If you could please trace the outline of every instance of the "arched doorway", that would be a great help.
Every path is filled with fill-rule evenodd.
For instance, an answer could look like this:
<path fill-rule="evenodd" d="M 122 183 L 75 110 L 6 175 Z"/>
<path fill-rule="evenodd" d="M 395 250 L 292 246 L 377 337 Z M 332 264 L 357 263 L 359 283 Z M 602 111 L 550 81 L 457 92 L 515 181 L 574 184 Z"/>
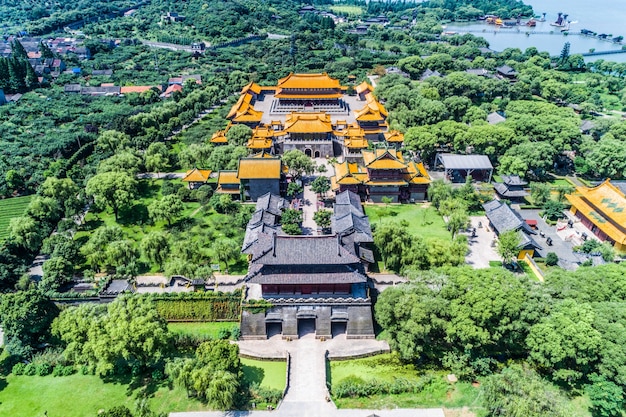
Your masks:
<path fill-rule="evenodd" d="M 305 149 L 305 155 L 309 157 L 313 156 L 312 155 L 312 153 L 311 149 L 307 149 L 309 148 Z"/>
<path fill-rule="evenodd" d="M 314 156 L 316 158 L 320 158 L 321 156 L 321 155 L 320 151 L 315 151 Z"/>

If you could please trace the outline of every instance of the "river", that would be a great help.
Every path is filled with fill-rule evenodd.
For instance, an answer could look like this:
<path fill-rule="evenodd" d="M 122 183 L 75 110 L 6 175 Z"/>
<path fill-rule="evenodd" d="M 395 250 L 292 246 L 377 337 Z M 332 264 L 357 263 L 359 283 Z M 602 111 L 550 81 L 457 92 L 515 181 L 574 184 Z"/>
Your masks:
<path fill-rule="evenodd" d="M 585 53 L 593 49 L 597 52 L 622 49 L 622 45 L 585 36 L 580 35 L 580 29 L 587 29 L 599 34 L 603 33 L 613 35 L 611 37 L 624 36 L 624 45 L 626 45 L 626 1 L 620 0 L 524 0 L 525 3 L 532 6 L 536 15 L 546 14 L 546 22 L 538 22 L 536 27 L 519 26 L 511 28 L 505 28 L 488 25 L 484 22 L 454 23 L 445 25 L 445 31 L 461 33 L 469 32 L 475 35 L 484 37 L 490 44 L 490 48 L 499 51 L 511 47 L 523 50 L 533 46 L 552 55 L 559 55 L 565 43 L 570 41 L 570 54 Z M 567 13 L 571 22 L 568 36 L 562 34 L 559 28 L 552 27 L 549 23 L 556 21 L 558 12 Z M 626 53 L 585 57 L 588 62 L 601 59 L 619 62 L 626 62 Z"/>

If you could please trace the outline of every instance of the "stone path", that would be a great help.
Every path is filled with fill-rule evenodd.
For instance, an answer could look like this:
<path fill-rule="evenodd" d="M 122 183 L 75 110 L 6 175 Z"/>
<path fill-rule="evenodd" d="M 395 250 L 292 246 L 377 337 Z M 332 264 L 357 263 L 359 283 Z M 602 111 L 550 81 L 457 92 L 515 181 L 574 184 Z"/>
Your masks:
<path fill-rule="evenodd" d="M 304 203 L 302 207 L 303 216 L 303 220 L 302 227 L 304 235 L 317 235 L 317 225 L 313 219 L 314 214 L 317 210 L 317 197 L 316 193 L 312 191 L 310 185 L 305 185 L 303 195 Z"/>
<path fill-rule="evenodd" d="M 339 358 L 365 354 L 375 352 L 388 351 L 389 347 L 386 342 L 374 340 L 347 340 L 344 334 L 324 342 L 314 339 L 314 333 L 308 333 L 299 339 L 291 342 L 283 340 L 278 336 L 263 341 L 243 341 L 237 342 L 243 355 L 264 358 L 285 358 L 288 351 L 291 356 L 291 367 L 289 375 L 289 388 L 280 406 L 275 411 L 230 411 L 182 412 L 170 413 L 170 417 L 335 417 L 367 417 L 373 415 L 380 417 L 445 417 L 443 409 L 403 409 L 381 410 L 353 409 L 337 409 L 333 402 L 329 399 L 326 387 L 326 364 L 325 353 L 329 351 L 329 357 Z"/>

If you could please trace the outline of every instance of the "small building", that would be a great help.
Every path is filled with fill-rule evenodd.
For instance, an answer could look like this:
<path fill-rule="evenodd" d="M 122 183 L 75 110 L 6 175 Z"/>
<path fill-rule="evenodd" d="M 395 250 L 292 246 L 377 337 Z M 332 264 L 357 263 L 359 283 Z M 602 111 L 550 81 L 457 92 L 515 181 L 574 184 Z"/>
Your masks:
<path fill-rule="evenodd" d="M 514 230 L 518 233 L 520 240 L 518 247 L 517 259 L 523 259 L 527 254 L 532 257 L 536 250 L 542 249 L 531 236 L 537 233 L 508 205 L 498 200 L 495 200 L 482 204 L 491 227 L 493 228 L 497 235 Z"/>
<path fill-rule="evenodd" d="M 226 136 L 226 131 L 224 130 L 219 130 L 214 133 L 209 141 L 211 143 L 217 146 L 226 145 L 228 144 L 228 139 Z"/>
<path fill-rule="evenodd" d="M 281 138 L 283 142 L 283 152 L 295 149 L 299 149 L 308 156 L 317 158 L 334 155 L 333 148 L 332 135 L 333 129 L 330 115 L 323 112 L 294 112 L 287 115 L 283 130 L 276 133 L 276 136 Z"/>
<path fill-rule="evenodd" d="M 208 182 L 212 171 L 208 170 L 194 168 L 194 169 L 187 171 L 185 175 L 182 179 L 182 182 L 187 182 L 189 189 L 195 189 L 200 187 Z"/>
<path fill-rule="evenodd" d="M 591 188 L 581 186 L 577 187 L 575 192 L 566 196 L 567 200 L 572 204 L 571 209 L 571 213 L 577 218 L 601 240 L 610 242 L 617 250 L 622 252 L 626 251 L 626 197 L 623 191 L 612 183 L 607 179 L 598 186 Z"/>
<path fill-rule="evenodd" d="M 241 183 L 237 175 L 237 171 L 223 170 L 224 171 L 219 171 L 218 176 L 217 186 L 216 193 L 225 194 L 229 194 L 235 199 L 240 199 L 240 187 Z"/>
<path fill-rule="evenodd" d="M 491 75 L 491 73 L 484 68 L 477 68 L 475 69 L 466 69 L 465 71 L 466 73 L 478 76 L 487 77 Z"/>
<path fill-rule="evenodd" d="M 488 113 L 486 121 L 491 125 L 495 125 L 503 122 L 507 120 L 504 116 L 497 112 L 493 112 L 489 114 Z"/>
<path fill-rule="evenodd" d="M 433 71 L 428 68 L 421 74 L 421 75 L 419 79 L 421 81 L 423 81 L 429 78 L 434 77 L 440 77 L 442 76 L 440 72 L 436 70 L 434 71 Z"/>
<path fill-rule="evenodd" d="M 186 17 L 175 12 L 167 12 L 166 14 L 161 16 L 161 21 L 170 23 L 173 22 L 180 22 L 185 21 Z"/>
<path fill-rule="evenodd" d="M 106 69 L 102 70 L 93 70 L 92 73 L 93 76 L 110 76 L 113 74 L 113 70 L 111 69 Z"/>
<path fill-rule="evenodd" d="M 514 202 L 523 202 L 524 198 L 530 194 L 524 188 L 529 184 L 516 175 L 501 175 L 502 182 L 493 182 L 495 193 L 501 198 Z"/>
<path fill-rule="evenodd" d="M 583 134 L 587 135 L 590 134 L 592 129 L 594 129 L 595 125 L 592 121 L 588 120 L 584 120 L 581 124 L 580 128 L 580 132 Z"/>
<path fill-rule="evenodd" d="M 464 182 L 467 176 L 471 176 L 473 180 L 490 182 L 493 174 L 493 166 L 486 155 L 468 155 L 446 154 L 442 153 L 436 155 L 435 165 L 442 165 L 445 173 L 445 177 L 452 182 Z"/>
<path fill-rule="evenodd" d="M 518 74 L 513 68 L 507 65 L 506 65 L 501 66 L 496 68 L 496 73 L 499 78 L 509 79 L 511 81 L 515 81 Z"/>
<path fill-rule="evenodd" d="M 240 182 L 241 188 L 242 200 L 246 200 L 257 201 L 259 197 L 268 194 L 280 195 L 280 185 L 283 172 L 281 159 L 278 157 L 250 157 L 248 158 L 240 158 L 238 167 L 237 176 Z"/>
<path fill-rule="evenodd" d="M 355 87 L 355 91 L 360 100 L 366 101 L 366 95 L 373 92 L 374 88 L 368 83 L 364 81 L 364 82 Z"/>
<path fill-rule="evenodd" d="M 403 146 L 404 140 L 404 135 L 400 132 L 396 130 L 392 130 L 392 131 L 385 132 L 383 135 L 385 140 L 388 145 L 393 147 L 397 149 L 399 149 Z"/>

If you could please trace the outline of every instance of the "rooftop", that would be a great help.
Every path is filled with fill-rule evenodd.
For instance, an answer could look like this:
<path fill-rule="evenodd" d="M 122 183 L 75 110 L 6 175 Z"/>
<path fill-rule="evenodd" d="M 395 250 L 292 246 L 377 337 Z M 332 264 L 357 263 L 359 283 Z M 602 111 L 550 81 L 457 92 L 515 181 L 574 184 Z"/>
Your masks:
<path fill-rule="evenodd" d="M 240 179 L 280 179 L 282 169 L 281 158 L 253 158 L 243 158 L 239 160 L 239 166 L 237 176 Z"/>
<path fill-rule="evenodd" d="M 278 80 L 277 85 L 278 89 L 338 89 L 342 87 L 341 86 L 338 79 L 332 78 L 326 73 L 298 74 L 290 73 L 288 76 Z"/>

